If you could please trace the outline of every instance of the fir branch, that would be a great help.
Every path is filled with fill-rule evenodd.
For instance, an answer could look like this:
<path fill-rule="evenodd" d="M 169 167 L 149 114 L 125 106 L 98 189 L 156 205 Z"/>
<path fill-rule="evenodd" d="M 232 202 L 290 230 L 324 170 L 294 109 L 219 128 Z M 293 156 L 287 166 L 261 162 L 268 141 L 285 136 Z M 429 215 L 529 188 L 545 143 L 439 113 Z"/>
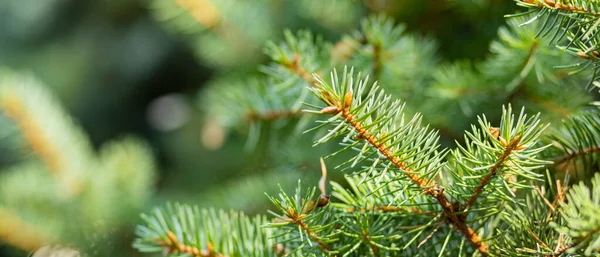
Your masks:
<path fill-rule="evenodd" d="M 311 74 L 302 67 L 301 68 L 300 61 L 301 57 L 299 53 L 295 53 L 293 59 L 289 60 L 290 59 L 285 59 L 282 63 L 284 67 L 291 71 L 295 73 L 308 83 L 308 84 L 312 86 L 316 86 L 317 82 Z"/>

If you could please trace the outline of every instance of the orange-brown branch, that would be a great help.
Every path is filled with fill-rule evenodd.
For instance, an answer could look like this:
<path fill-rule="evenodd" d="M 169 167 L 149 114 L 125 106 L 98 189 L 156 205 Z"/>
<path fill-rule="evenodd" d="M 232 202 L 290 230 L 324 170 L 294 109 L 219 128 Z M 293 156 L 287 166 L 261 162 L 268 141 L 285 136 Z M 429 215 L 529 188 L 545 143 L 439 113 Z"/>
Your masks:
<path fill-rule="evenodd" d="M 8 117 L 13 120 L 32 149 L 40 158 L 45 164 L 49 171 L 54 175 L 58 175 L 62 167 L 62 159 L 58 150 L 54 148 L 51 142 L 42 129 L 42 125 L 37 123 L 28 112 L 19 98 L 13 95 L 8 94 L 0 99 L 0 106 Z"/>
<path fill-rule="evenodd" d="M 600 152 L 600 147 L 596 146 L 597 147 L 594 147 L 583 149 L 579 151 L 576 151 L 558 158 L 551 164 L 555 166 L 562 164 L 571 160 L 579 156 L 584 155 L 592 154 L 598 152 Z"/>
<path fill-rule="evenodd" d="M 348 212 L 359 212 L 363 213 L 371 211 L 377 211 L 389 213 L 407 213 L 420 214 L 429 216 L 433 217 L 437 216 L 436 213 L 423 211 L 424 210 L 416 208 L 411 207 L 407 207 L 385 206 L 374 206 L 370 208 L 358 208 L 352 207 L 346 208 L 347 213 Z"/>
<path fill-rule="evenodd" d="M 399 156 L 394 155 L 390 148 L 383 143 L 370 132 L 362 126 L 362 125 L 349 111 L 350 104 L 345 104 L 346 108 L 340 111 L 338 111 L 348 124 L 356 130 L 359 138 L 366 140 L 370 145 L 376 149 L 399 169 L 405 171 L 403 174 L 407 176 L 407 177 L 422 189 L 424 194 L 434 197 L 442 208 L 448 221 L 458 229 L 466 237 L 473 247 L 477 249 L 483 256 L 487 256 L 489 252 L 487 244 L 483 242 L 477 233 L 467 225 L 464 219 L 455 214 L 456 208 L 448 199 L 441 189 L 431 181 L 425 180 L 408 168 L 406 163 L 401 160 Z M 341 109 L 339 105 L 337 110 Z"/>
<path fill-rule="evenodd" d="M 379 248 L 371 242 L 369 233 L 363 232 L 362 234 L 362 238 L 364 242 L 366 242 L 369 246 L 374 256 L 379 257 Z"/>
<path fill-rule="evenodd" d="M 493 177 L 495 177 L 500 169 L 504 166 L 506 161 L 512 152 L 518 148 L 520 140 L 519 136 L 515 136 L 511 141 L 506 147 L 503 153 L 497 160 L 494 166 L 491 167 L 487 175 L 480 181 L 480 185 L 475 189 L 474 193 L 467 201 L 463 206 L 462 210 L 466 209 L 472 206 L 476 201 L 483 191 L 486 185 L 488 185 Z"/>
<path fill-rule="evenodd" d="M 286 62 L 283 63 L 285 67 L 297 74 L 313 87 L 317 87 L 317 82 L 311 74 L 305 70 L 299 65 L 300 61 L 300 54 L 296 53 L 293 60 Z"/>
<path fill-rule="evenodd" d="M 260 113 L 259 113 L 252 111 L 247 113 L 245 117 L 246 120 L 249 121 L 261 120 L 268 121 L 272 120 L 290 118 L 294 118 L 298 117 L 303 114 L 302 113 L 298 111 L 284 110 L 275 110 L 271 111 L 268 111 Z"/>
<path fill-rule="evenodd" d="M 572 12 L 583 13 L 595 15 L 599 15 L 599 11 L 591 10 L 585 7 L 575 6 L 568 4 L 561 4 L 560 1 L 548 0 L 543 0 L 544 4 L 540 3 L 542 1 L 532 0 L 521 0 L 525 3 L 531 4 L 539 8 L 543 8 L 549 6 L 552 8 L 563 11 Z"/>
<path fill-rule="evenodd" d="M 320 248 L 324 250 L 329 251 L 331 250 L 331 247 L 320 239 L 316 233 L 308 228 L 308 226 L 303 220 L 306 214 L 302 214 L 298 215 L 294 210 L 290 209 L 287 210 L 287 215 L 286 215 L 290 220 L 292 222 L 296 224 L 310 237 L 311 241 L 312 241 L 318 244 Z"/>
<path fill-rule="evenodd" d="M 480 252 L 482 256 L 488 256 L 489 252 L 487 244 L 483 241 L 475 231 L 467 225 L 464 219 L 455 214 L 455 205 L 450 202 L 441 188 L 431 181 L 421 178 L 418 174 L 412 173 L 412 169 L 408 168 L 406 163 L 401 160 L 399 156 L 395 156 L 389 147 L 383 143 L 364 127 L 350 112 L 350 108 L 352 101 L 352 96 L 350 91 L 341 100 L 336 102 L 334 106 L 328 106 L 323 109 L 325 113 L 336 115 L 341 113 L 342 118 L 358 133 L 358 138 L 365 140 L 398 168 L 406 172 L 402 173 L 421 188 L 425 194 L 434 197 L 442 208 L 447 220 L 459 230 L 471 244 L 475 248 Z M 293 61 L 286 65 L 289 69 L 293 71 L 314 87 L 318 87 L 317 81 L 298 65 L 299 55 L 296 55 Z M 323 92 L 324 96 L 331 103 L 335 103 L 327 92 Z"/>
<path fill-rule="evenodd" d="M 167 239 L 156 240 L 156 243 L 166 248 L 167 253 L 171 253 L 176 252 L 186 254 L 195 257 L 227 257 L 226 255 L 220 254 L 215 252 L 211 243 L 209 241 L 207 244 L 207 249 L 200 249 L 194 246 L 187 245 L 179 241 L 176 235 L 173 232 L 169 231 L 167 233 Z"/>
<path fill-rule="evenodd" d="M 36 227 L 34 225 L 22 220 L 18 215 L 11 211 L 0 207 L 0 241 L 3 241 L 25 251 L 33 252 L 46 245 L 52 243 L 50 236 Z"/>

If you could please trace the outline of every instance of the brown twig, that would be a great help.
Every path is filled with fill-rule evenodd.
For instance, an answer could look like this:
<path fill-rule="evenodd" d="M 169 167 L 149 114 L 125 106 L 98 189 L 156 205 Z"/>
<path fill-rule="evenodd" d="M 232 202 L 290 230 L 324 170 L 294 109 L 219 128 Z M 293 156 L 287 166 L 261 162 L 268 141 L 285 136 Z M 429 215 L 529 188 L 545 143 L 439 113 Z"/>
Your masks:
<path fill-rule="evenodd" d="M 297 53 L 295 53 L 293 60 L 284 62 L 282 64 L 291 71 L 297 74 L 308 83 L 313 87 L 317 87 L 317 82 L 315 78 L 308 72 L 305 70 L 299 65 L 300 61 L 300 55 Z"/>
<path fill-rule="evenodd" d="M 296 118 L 302 115 L 302 112 L 297 111 L 285 110 L 271 110 L 273 111 L 268 111 L 260 113 L 259 113 L 252 111 L 248 112 L 245 116 L 245 120 L 250 121 L 254 121 L 258 120 L 265 121 L 270 121 L 278 119 L 281 119 Z"/>
<path fill-rule="evenodd" d="M 318 244 L 320 248 L 324 250 L 329 251 L 331 250 L 331 247 L 320 239 L 316 233 L 308 228 L 308 226 L 303 220 L 306 216 L 305 214 L 301 214 L 299 215 L 291 208 L 286 211 L 286 216 L 291 220 L 288 220 L 296 224 L 309 236 L 312 241 Z"/>
<path fill-rule="evenodd" d="M 600 152 L 600 146 L 597 146 L 589 148 L 583 149 L 579 151 L 575 151 L 568 154 L 562 156 L 558 158 L 553 161 L 552 166 L 556 166 L 562 164 L 571 160 L 579 156 L 584 155 Z"/>
<path fill-rule="evenodd" d="M 503 153 L 497 160 L 494 166 L 491 167 L 487 175 L 480 181 L 480 185 L 475 189 L 474 193 L 467 201 L 462 207 L 461 209 L 464 210 L 472 206 L 484 190 L 485 186 L 489 184 L 492 178 L 497 175 L 498 170 L 504 167 L 506 161 L 510 155 L 514 150 L 518 149 L 519 145 L 520 138 L 519 136 L 515 136 L 506 147 Z"/>
<path fill-rule="evenodd" d="M 561 247 L 551 255 L 547 256 L 548 257 L 557 257 L 561 255 L 571 248 L 575 247 L 581 243 L 586 240 L 591 236 L 599 232 L 600 230 L 600 228 L 597 228 L 586 235 L 577 239 L 577 241 L 567 245 Z"/>
<path fill-rule="evenodd" d="M 379 257 L 379 249 L 371 242 L 369 234 L 363 231 L 362 234 L 363 241 L 367 243 L 369 246 L 374 256 Z"/>
<path fill-rule="evenodd" d="M 167 231 L 167 239 L 162 239 L 156 240 L 156 243 L 166 248 L 165 249 L 165 254 L 169 254 L 175 252 L 186 254 L 195 257 L 227 257 L 226 255 L 220 254 L 215 252 L 211 243 L 207 241 L 207 249 L 200 249 L 194 246 L 187 245 L 179 241 L 176 235 L 171 231 Z"/>
<path fill-rule="evenodd" d="M 378 211 L 386 213 L 409 213 L 425 215 L 433 217 L 437 217 L 437 214 L 432 212 L 426 212 L 418 208 L 411 207 L 407 207 L 385 206 L 372 206 L 374 207 L 362 208 L 358 208 L 352 207 L 346 208 L 347 213 L 348 212 L 359 212 L 364 213 L 370 211 Z"/>

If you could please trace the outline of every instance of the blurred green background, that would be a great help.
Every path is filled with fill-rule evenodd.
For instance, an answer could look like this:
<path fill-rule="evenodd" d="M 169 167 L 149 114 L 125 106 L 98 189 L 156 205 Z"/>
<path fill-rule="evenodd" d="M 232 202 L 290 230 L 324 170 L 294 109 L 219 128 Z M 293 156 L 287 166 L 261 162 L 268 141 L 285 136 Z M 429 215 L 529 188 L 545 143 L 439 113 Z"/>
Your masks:
<path fill-rule="evenodd" d="M 235 49 L 210 49 L 220 45 L 205 38 L 196 39 L 198 32 L 184 29 L 185 21 L 178 25 L 160 22 L 169 15 L 168 5 L 178 1 L 106 0 L 2 0 L 0 4 L 0 64 L 14 70 L 28 72 L 42 80 L 60 100 L 66 109 L 89 135 L 95 148 L 109 140 L 128 134 L 143 138 L 151 145 L 159 167 L 154 196 L 146 208 L 169 201 L 175 201 L 227 208 L 234 207 L 250 212 L 265 209 L 254 204 L 265 200 L 261 188 L 252 188 L 260 193 L 253 195 L 243 194 L 227 193 L 237 178 L 265 171 L 269 166 L 262 152 L 249 153 L 244 151 L 245 134 L 210 126 L 204 114 L 203 87 L 212 80 L 224 74 L 244 74 L 256 72 L 258 65 L 267 61 L 261 50 L 267 40 L 280 41 L 285 27 L 294 31 L 307 28 L 335 42 L 342 34 L 358 29 L 359 19 L 373 13 L 384 12 L 406 26 L 409 32 L 435 38 L 439 45 L 438 58 L 450 61 L 462 59 L 481 60 L 487 55 L 490 41 L 496 37 L 498 27 L 505 23 L 504 14 L 513 13 L 517 8 L 513 1 L 501 0 L 355 0 L 339 1 L 328 9 L 322 9 L 316 1 L 255 1 L 251 0 L 211 1 L 222 13 L 221 17 L 235 24 L 249 24 L 240 31 L 248 35 L 226 35 L 229 41 L 252 40 L 253 44 Z M 108 248 L 111 256 L 139 256 L 130 248 L 134 224 L 129 229 L 110 245 L 97 247 Z M 0 256 L 26 256 L 30 254 L 0 243 Z M 0 148 L 0 168 L 9 167 L 15 160 Z M 317 161 L 295 168 L 318 175 Z M 292 177 L 301 177 L 290 172 Z"/>

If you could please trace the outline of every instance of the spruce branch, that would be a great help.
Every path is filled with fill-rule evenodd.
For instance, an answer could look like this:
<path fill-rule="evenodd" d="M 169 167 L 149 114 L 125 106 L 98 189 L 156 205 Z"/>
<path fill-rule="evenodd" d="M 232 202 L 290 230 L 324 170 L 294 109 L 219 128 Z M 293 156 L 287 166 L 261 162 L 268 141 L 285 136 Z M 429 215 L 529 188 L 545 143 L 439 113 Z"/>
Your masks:
<path fill-rule="evenodd" d="M 560 248 L 555 254 L 570 253 L 580 252 L 587 256 L 594 254 L 598 254 L 600 247 L 600 217 L 598 214 L 600 211 L 600 201 L 598 198 L 600 195 L 600 174 L 596 173 L 591 180 L 591 186 L 587 186 L 582 182 L 572 187 L 566 195 L 566 201 L 560 204 L 560 213 L 565 222 L 563 225 L 553 221 L 552 225 L 558 232 L 567 235 L 571 242 Z"/>
<path fill-rule="evenodd" d="M 449 185 L 448 189 L 453 198 L 459 199 L 462 203 L 460 210 L 465 211 L 467 216 L 472 208 L 474 212 L 487 211 L 498 208 L 503 201 L 513 202 L 518 201 L 513 191 L 519 189 L 532 189 L 532 185 L 523 181 L 532 180 L 540 180 L 541 176 L 535 171 L 548 163 L 537 156 L 548 146 L 537 146 L 538 140 L 547 125 L 540 125 L 539 114 L 529 118 L 522 109 L 517 118 L 512 112 L 512 108 L 509 106 L 503 110 L 500 128 L 492 127 L 485 116 L 479 117 L 479 128 L 473 125 L 472 132 L 467 132 L 465 139 L 465 146 L 460 146 L 451 153 L 453 157 L 449 163 L 448 170 L 456 182 Z M 480 208 L 473 208 L 476 204 Z M 474 217 L 478 219 L 484 217 Z"/>
<path fill-rule="evenodd" d="M 490 168 L 488 172 L 479 183 L 479 186 L 474 190 L 474 194 L 469 198 L 462 208 L 467 209 L 471 207 L 477 200 L 479 196 L 480 196 L 484 189 L 497 174 L 498 170 L 502 169 L 512 152 L 516 150 L 520 150 L 519 148 L 523 147 L 519 145 L 520 137 L 516 135 L 508 144 L 503 152 L 492 167 Z"/>
<path fill-rule="evenodd" d="M 80 193 L 83 180 L 82 175 L 86 161 L 91 158 L 92 151 L 85 134 L 74 123 L 61 107 L 57 100 L 46 89 L 41 82 L 30 76 L 16 73 L 5 69 L 0 69 L 0 110 L 17 125 L 21 134 L 31 149 L 44 164 L 48 172 L 64 185 L 65 191 L 68 195 L 73 196 Z"/>
<path fill-rule="evenodd" d="M 518 2 L 522 2 L 524 6 L 531 6 L 539 8 L 549 8 L 562 11 L 576 13 L 580 13 L 592 15 L 600 15 L 600 12 L 597 11 L 598 1 L 589 1 L 581 2 L 583 1 L 561 0 L 518 0 Z"/>
<path fill-rule="evenodd" d="M 178 253 L 201 257 L 231 257 L 254 256 L 281 256 L 281 253 L 286 251 L 285 247 L 278 245 L 271 239 L 273 231 L 262 227 L 267 221 L 264 216 L 248 217 L 242 213 L 219 211 L 212 209 L 200 209 L 196 207 L 178 204 L 169 204 L 164 208 L 155 208 L 151 214 L 143 214 L 142 218 L 145 224 L 137 227 L 136 233 L 138 237 L 132 246 L 142 252 L 162 252 L 166 254 Z"/>
<path fill-rule="evenodd" d="M 323 124 L 336 127 L 316 143 L 320 143 L 330 140 L 335 137 L 344 137 L 349 143 L 345 150 L 364 142 L 363 150 L 359 150 L 359 155 L 350 160 L 353 166 L 360 162 L 373 158 L 376 163 L 365 170 L 370 174 L 378 172 L 376 168 L 380 158 L 364 149 L 372 149 L 380 156 L 392 164 L 403 176 L 407 178 L 424 194 L 436 199 L 449 223 L 455 226 L 462 233 L 475 249 L 485 256 L 489 254 L 488 247 L 474 230 L 467 225 L 464 220 L 457 213 L 457 206 L 450 201 L 442 189 L 433 179 L 441 167 L 441 163 L 444 153 L 437 150 L 438 134 L 419 127 L 421 117 L 417 115 L 409 122 L 405 124 L 402 114 L 402 106 L 399 101 L 391 101 L 389 96 L 375 85 L 367 90 L 367 80 L 355 79 L 352 73 L 345 70 L 340 81 L 337 72 L 331 72 L 331 86 L 316 75 L 318 86 L 310 89 L 327 105 L 318 112 L 334 115 Z"/>
<path fill-rule="evenodd" d="M 288 241 L 282 241 L 280 242 L 289 245 L 294 251 L 298 251 L 308 246 L 307 252 L 318 248 L 318 252 L 329 252 L 337 250 L 332 248 L 331 243 L 336 241 L 336 233 L 333 232 L 335 223 L 333 223 L 334 219 L 331 209 L 327 207 L 315 207 L 318 200 L 314 200 L 315 188 L 311 188 L 303 196 L 301 188 L 301 182 L 299 181 L 294 196 L 288 196 L 282 189 L 279 198 L 268 196 L 269 198 L 279 211 L 280 214 L 270 211 L 269 212 L 276 217 L 272 223 L 267 224 L 268 227 L 284 229 L 284 235 L 289 235 L 293 239 L 300 239 L 296 242 Z"/>
<path fill-rule="evenodd" d="M 564 172 L 574 172 L 580 174 L 584 174 L 589 170 L 593 169 L 594 165 L 600 160 L 600 125 L 600 111 L 596 110 L 589 110 L 577 115 L 572 116 L 564 120 L 561 125 L 553 129 L 552 133 L 546 137 L 546 143 L 553 145 L 545 158 L 553 160 L 549 167 Z"/>
<path fill-rule="evenodd" d="M 553 0 L 520 0 L 516 3 L 531 10 L 524 14 L 534 13 L 533 17 L 521 24 L 524 25 L 532 23 L 536 21 L 541 20 L 537 35 L 551 35 L 550 43 L 554 43 L 560 49 L 583 61 L 564 66 L 563 67 L 573 68 L 572 73 L 579 73 L 587 70 L 591 70 L 591 79 L 588 85 L 589 87 L 598 76 L 598 48 L 600 37 L 598 27 L 600 24 L 598 21 L 600 2 L 595 0 L 589 1 Z"/>
<path fill-rule="evenodd" d="M 0 219 L 2 222 L 2 226 L 0 226 L 0 240 L 10 244 L 26 251 L 33 252 L 48 244 L 55 242 L 56 238 L 52 235 L 40 230 L 39 227 L 21 218 L 21 216 L 6 208 L 0 206 Z"/>

